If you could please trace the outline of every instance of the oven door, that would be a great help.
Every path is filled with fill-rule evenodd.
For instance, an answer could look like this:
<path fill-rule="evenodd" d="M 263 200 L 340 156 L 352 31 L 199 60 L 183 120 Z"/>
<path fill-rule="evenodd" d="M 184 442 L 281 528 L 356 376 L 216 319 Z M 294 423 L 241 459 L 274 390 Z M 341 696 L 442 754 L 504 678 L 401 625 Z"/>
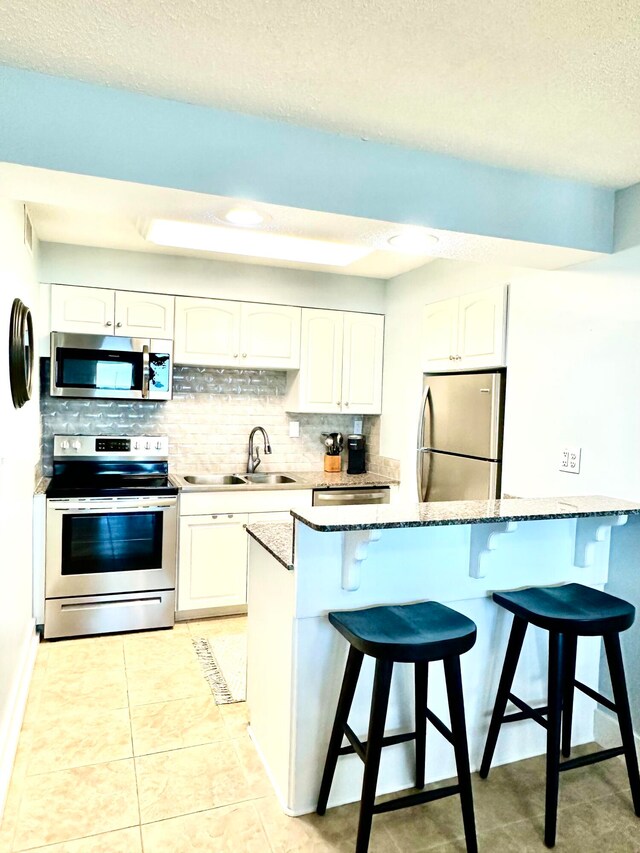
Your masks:
<path fill-rule="evenodd" d="M 176 569 L 177 499 L 174 495 L 126 498 L 47 499 L 46 557 L 46 598 L 171 589 L 175 588 Z"/>

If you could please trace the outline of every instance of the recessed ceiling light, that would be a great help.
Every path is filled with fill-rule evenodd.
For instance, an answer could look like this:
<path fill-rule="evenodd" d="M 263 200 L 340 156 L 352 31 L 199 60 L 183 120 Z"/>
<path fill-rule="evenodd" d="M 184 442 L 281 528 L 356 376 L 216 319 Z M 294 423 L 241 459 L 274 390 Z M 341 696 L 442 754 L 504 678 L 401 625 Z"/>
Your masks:
<path fill-rule="evenodd" d="M 265 232 L 243 231 L 217 226 L 168 220 L 152 220 L 143 236 L 149 241 L 160 245 L 219 253 L 250 256 L 278 260 L 284 260 L 332 266 L 345 266 L 371 253 L 373 248 Z"/>
<path fill-rule="evenodd" d="M 249 227 L 258 225 L 265 221 L 265 216 L 254 209 L 242 207 L 231 208 L 224 216 L 224 219 L 234 225 L 245 227 Z"/>
<path fill-rule="evenodd" d="M 389 238 L 387 242 L 394 250 L 410 254 L 423 254 L 428 252 L 433 246 L 439 242 L 438 236 L 421 230 L 411 230 L 402 232 Z"/>

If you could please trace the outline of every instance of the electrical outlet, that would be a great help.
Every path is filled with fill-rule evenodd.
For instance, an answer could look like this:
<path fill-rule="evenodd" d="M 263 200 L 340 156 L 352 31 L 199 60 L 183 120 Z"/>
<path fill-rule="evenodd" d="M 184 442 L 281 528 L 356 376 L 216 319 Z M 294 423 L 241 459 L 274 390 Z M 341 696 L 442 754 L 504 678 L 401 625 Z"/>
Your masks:
<path fill-rule="evenodd" d="M 580 470 L 581 454 L 581 447 L 566 447 L 561 450 L 559 470 L 568 473 L 579 474 Z"/>
<path fill-rule="evenodd" d="M 292 437 L 296 437 L 296 438 L 300 436 L 300 425 L 299 421 L 295 421 L 291 420 L 289 423 L 289 436 Z"/>

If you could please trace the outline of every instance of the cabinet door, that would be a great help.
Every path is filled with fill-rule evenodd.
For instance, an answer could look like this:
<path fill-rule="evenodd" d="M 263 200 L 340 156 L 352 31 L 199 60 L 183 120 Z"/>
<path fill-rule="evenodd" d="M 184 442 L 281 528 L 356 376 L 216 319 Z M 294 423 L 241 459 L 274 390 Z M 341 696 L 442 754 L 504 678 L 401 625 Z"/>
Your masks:
<path fill-rule="evenodd" d="M 381 413 L 383 352 L 384 316 L 346 312 L 344 316 L 342 387 L 342 406 L 344 413 L 377 414 Z"/>
<path fill-rule="evenodd" d="M 174 303 L 174 297 L 167 295 L 151 294 L 123 291 L 117 291 L 115 295 L 115 320 L 116 334 L 129 337 L 156 338 L 173 339 Z"/>
<path fill-rule="evenodd" d="M 338 413 L 342 411 L 342 365 L 343 313 L 334 311 L 314 309 L 302 309 L 300 369 L 291 386 L 287 404 L 287 411 L 321 413 Z"/>
<path fill-rule="evenodd" d="M 240 363 L 240 302 L 184 297 L 176 297 L 174 360 L 176 364 L 188 364 L 237 367 Z"/>
<path fill-rule="evenodd" d="M 241 333 L 240 360 L 241 366 L 272 369 L 294 369 L 300 366 L 300 330 L 301 308 L 263 304 L 243 303 L 241 309 Z"/>
<path fill-rule="evenodd" d="M 458 320 L 458 297 L 425 305 L 423 311 L 422 334 L 423 370 L 450 370 L 459 366 L 459 362 L 455 358 L 457 354 Z"/>
<path fill-rule="evenodd" d="M 458 335 L 458 354 L 460 358 L 456 363 L 457 368 L 479 368 L 503 366 L 506 362 L 505 342 L 506 338 L 506 310 L 507 288 L 503 285 L 474 293 L 464 295 L 459 298 Z"/>
<path fill-rule="evenodd" d="M 247 522 L 247 514 L 207 516 L 184 516 L 180 518 L 180 535 L 178 577 L 178 612 L 242 604 L 246 604 L 247 535 L 244 526 Z"/>
<path fill-rule="evenodd" d="M 87 334 L 114 335 L 114 290 L 60 285 L 53 285 L 51 292 L 51 331 L 56 331 Z"/>

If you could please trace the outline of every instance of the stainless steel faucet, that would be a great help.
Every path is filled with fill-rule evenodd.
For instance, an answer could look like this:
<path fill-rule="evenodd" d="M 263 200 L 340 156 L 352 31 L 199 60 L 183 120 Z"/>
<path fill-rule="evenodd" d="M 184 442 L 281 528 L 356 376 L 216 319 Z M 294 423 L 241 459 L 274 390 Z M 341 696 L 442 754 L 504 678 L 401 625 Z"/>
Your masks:
<path fill-rule="evenodd" d="M 267 433 L 263 427 L 259 426 L 252 429 L 249 439 L 247 469 L 246 470 L 247 473 L 254 473 L 257 468 L 260 464 L 261 460 L 258 447 L 254 448 L 254 436 L 257 431 L 262 433 L 264 441 L 264 450 L 265 454 L 271 454 L 272 452 L 269 438 Z"/>

